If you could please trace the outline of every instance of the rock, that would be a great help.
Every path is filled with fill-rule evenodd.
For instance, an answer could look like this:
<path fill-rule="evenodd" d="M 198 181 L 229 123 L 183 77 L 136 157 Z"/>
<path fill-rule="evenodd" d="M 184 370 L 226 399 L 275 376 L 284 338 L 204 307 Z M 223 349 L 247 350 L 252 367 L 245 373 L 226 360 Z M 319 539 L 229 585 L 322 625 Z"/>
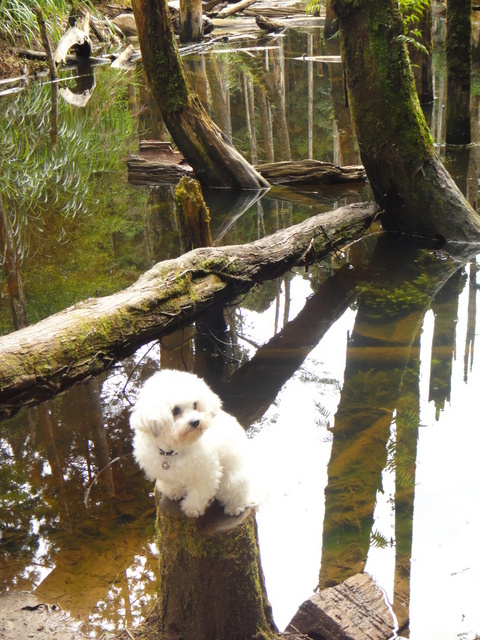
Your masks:
<path fill-rule="evenodd" d="M 321 591 L 313 595 L 302 604 L 286 629 L 287 633 L 302 633 L 312 637 L 320 637 L 325 640 L 386 640 L 392 637 L 397 626 L 395 618 L 382 590 L 369 574 L 361 573 L 348 579 L 339 585 Z"/>

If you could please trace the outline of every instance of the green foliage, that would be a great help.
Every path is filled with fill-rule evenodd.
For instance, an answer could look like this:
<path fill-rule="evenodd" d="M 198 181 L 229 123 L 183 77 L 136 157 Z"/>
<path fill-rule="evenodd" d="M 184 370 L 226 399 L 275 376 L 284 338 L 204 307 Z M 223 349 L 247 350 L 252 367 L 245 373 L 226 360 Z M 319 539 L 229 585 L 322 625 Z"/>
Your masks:
<path fill-rule="evenodd" d="M 390 539 L 389 540 L 382 534 L 377 530 L 371 532 L 370 540 L 372 547 L 382 549 L 386 548 L 392 544 Z"/>
<path fill-rule="evenodd" d="M 430 3 L 430 0 L 399 0 L 399 5 L 404 25 L 404 34 L 398 36 L 398 39 L 404 41 L 407 46 L 411 46 L 416 49 L 428 54 L 426 47 L 420 42 L 422 35 L 421 31 L 418 29 L 418 25 L 422 17 L 424 12 L 428 7 Z"/>
<path fill-rule="evenodd" d="M 308 0 L 307 4 L 305 9 L 307 14 L 312 15 L 319 15 L 320 13 L 321 7 L 325 6 L 326 2 L 326 0 Z"/>
<path fill-rule="evenodd" d="M 59 39 L 63 32 L 65 19 L 69 12 L 70 4 L 67 0 L 1 0 L 0 5 L 0 35 L 14 45 L 18 44 L 17 37 L 22 36 L 29 45 L 40 38 L 39 29 L 35 12 L 36 7 L 40 7 L 44 16 L 48 31 L 54 38 Z"/>
<path fill-rule="evenodd" d="M 51 96 L 47 86 L 38 85 L 3 103 L 0 112 L 0 118 L 10 125 L 0 130 L 0 191 L 10 215 L 17 254 L 21 260 L 28 254 L 28 239 L 32 233 L 41 233 L 44 225 L 43 219 L 46 213 L 57 212 L 63 219 L 72 218 L 88 211 L 92 201 L 91 181 L 95 175 L 118 168 L 120 155 L 126 137 L 132 134 L 132 120 L 128 105 L 128 96 L 112 99 L 109 95 L 111 87 L 106 77 L 103 86 L 97 86 L 94 102 L 99 104 L 95 123 L 84 113 L 82 117 L 59 97 L 58 107 L 56 144 L 51 144 Z M 108 134 L 112 130 L 118 131 L 115 138 Z"/>

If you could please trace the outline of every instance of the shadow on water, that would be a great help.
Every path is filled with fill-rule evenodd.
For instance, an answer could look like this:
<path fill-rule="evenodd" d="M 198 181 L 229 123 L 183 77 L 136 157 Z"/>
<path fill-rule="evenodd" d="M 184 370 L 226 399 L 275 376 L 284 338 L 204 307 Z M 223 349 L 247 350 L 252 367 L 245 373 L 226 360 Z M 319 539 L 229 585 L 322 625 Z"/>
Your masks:
<path fill-rule="evenodd" d="M 308 270 L 296 270 L 250 291 L 242 300 L 141 349 L 107 373 L 0 424 L 0 583 L 2 592 L 33 591 L 41 602 L 57 602 L 96 635 L 138 622 L 150 609 L 157 585 L 152 488 L 133 462 L 128 415 L 140 384 L 159 367 L 187 369 L 205 377 L 257 442 L 271 496 L 258 516 L 262 557 L 269 593 L 279 626 L 284 626 L 317 583 L 323 589 L 367 568 L 387 591 L 404 636 L 447 638 L 480 631 L 477 607 L 480 567 L 474 545 L 480 533 L 478 474 L 469 454 L 479 442 L 470 426 L 479 374 L 475 348 L 477 317 L 477 257 L 456 255 L 402 237 L 373 235 Z M 109 294 L 126 286 L 157 261 L 178 255 L 180 249 L 173 213 L 172 185 L 130 185 L 123 160 L 145 137 L 165 138 L 165 131 L 138 72 L 120 77 L 109 69 L 97 69 L 75 82 L 84 102 L 79 111 L 59 96 L 55 121 L 56 145 L 50 154 L 52 86 L 34 86 L 0 105 L 9 127 L 2 132 L 2 227 L 8 266 L 0 300 L 0 319 L 2 334 L 49 315 L 84 297 Z M 311 156 L 341 164 L 358 164 L 339 63 L 302 60 L 304 52 L 324 53 L 319 30 L 306 29 L 276 40 L 258 55 L 239 51 L 208 54 L 196 81 L 217 120 L 252 162 Z M 276 187 L 260 200 L 255 194 L 206 193 L 216 244 L 244 243 L 344 203 L 366 198 L 363 186 L 295 190 Z M 446 160 L 471 202 L 476 202 L 478 187 L 478 146 L 466 154 L 450 150 Z M 452 522 L 444 489 L 436 491 L 437 460 L 457 472 L 448 489 L 465 507 Z M 430 598 L 432 575 L 446 593 L 461 592 L 461 602 Z M 445 457 L 457 438 L 465 446 L 456 460 L 433 455 L 443 442 Z M 441 143 L 440 111 L 433 109 L 435 141 Z M 429 504 L 436 504 L 435 528 L 429 528 Z M 440 606 L 444 614 L 440 633 L 433 622 Z M 457 557 L 460 539 L 466 554 Z"/>

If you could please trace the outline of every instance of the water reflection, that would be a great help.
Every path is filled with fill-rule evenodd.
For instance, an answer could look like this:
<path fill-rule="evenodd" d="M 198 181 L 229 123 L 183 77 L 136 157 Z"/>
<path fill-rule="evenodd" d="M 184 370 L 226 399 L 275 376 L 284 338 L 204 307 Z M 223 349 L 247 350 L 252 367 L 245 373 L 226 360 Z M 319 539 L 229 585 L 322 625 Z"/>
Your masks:
<path fill-rule="evenodd" d="M 271 596 L 280 625 L 312 588 L 311 577 L 315 573 L 321 587 L 336 583 L 365 568 L 372 552 L 395 551 L 392 602 L 405 636 L 408 625 L 413 552 L 417 446 L 420 421 L 420 340 L 425 312 L 433 316 L 429 387 L 437 391 L 430 400 L 438 420 L 452 401 L 452 384 L 462 384 L 465 370 L 463 354 L 467 353 L 467 375 L 473 370 L 474 301 L 468 301 L 460 382 L 452 381 L 453 337 L 458 326 L 458 298 L 468 280 L 458 261 L 403 239 L 380 237 L 357 244 L 346 256 L 351 266 L 325 265 L 250 293 L 239 307 L 227 309 L 216 332 L 198 333 L 189 329 L 146 347 L 107 375 L 73 389 L 52 401 L 20 414 L 1 426 L 2 512 L 2 590 L 32 589 L 42 601 L 57 601 L 76 616 L 106 630 L 135 622 L 151 605 L 155 584 L 155 557 L 153 541 L 153 505 L 149 487 L 133 463 L 127 411 L 141 381 L 160 366 L 192 369 L 205 376 L 225 400 L 226 407 L 246 425 L 254 424 L 266 474 L 272 478 L 271 502 L 258 517 L 267 583 L 277 582 Z M 393 476 L 392 503 L 394 527 L 376 513 L 386 474 Z M 306 534 L 295 527 L 299 522 L 317 532 L 305 556 L 296 557 Z M 341 333 L 331 345 L 328 336 L 350 316 L 348 332 L 344 327 L 344 360 L 339 358 L 342 347 Z M 467 269 L 472 278 L 466 291 L 476 299 L 476 261 Z M 291 589 L 289 572 L 300 573 L 301 589 Z M 301 503 L 306 511 L 279 531 Z M 280 601 L 289 600 L 286 608 L 273 598 L 283 583 Z M 290 545 L 297 566 L 287 565 Z M 278 575 L 279 556 L 287 556 Z M 300 387 L 306 405 L 298 404 Z M 310 486 L 312 472 L 317 484 Z"/>

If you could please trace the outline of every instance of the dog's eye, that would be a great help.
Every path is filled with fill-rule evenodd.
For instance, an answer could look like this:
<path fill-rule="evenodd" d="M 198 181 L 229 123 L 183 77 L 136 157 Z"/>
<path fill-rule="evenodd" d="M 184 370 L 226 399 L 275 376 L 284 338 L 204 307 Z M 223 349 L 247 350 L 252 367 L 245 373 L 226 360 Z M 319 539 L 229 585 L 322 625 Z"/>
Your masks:
<path fill-rule="evenodd" d="M 176 406 L 174 408 L 173 406 L 172 412 L 173 416 L 178 416 L 181 412 L 181 411 L 180 407 Z"/>
<path fill-rule="evenodd" d="M 193 409 L 196 410 L 197 410 L 197 402 L 194 402 L 193 405 Z"/>

